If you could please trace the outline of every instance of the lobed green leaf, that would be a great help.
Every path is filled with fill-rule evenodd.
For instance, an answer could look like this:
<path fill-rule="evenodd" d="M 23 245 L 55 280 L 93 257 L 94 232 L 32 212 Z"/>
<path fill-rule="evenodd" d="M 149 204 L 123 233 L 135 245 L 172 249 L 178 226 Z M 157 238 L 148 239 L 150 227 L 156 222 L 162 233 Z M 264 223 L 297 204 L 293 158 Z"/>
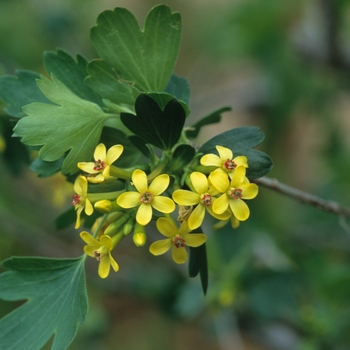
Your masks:
<path fill-rule="evenodd" d="M 51 350 L 66 350 L 74 338 L 79 324 L 83 324 L 87 311 L 88 305 L 86 291 L 84 265 L 83 267 L 84 258 L 70 259 L 54 259 L 31 257 L 13 257 L 2 262 L 3 267 L 8 270 L 0 275 L 0 298 L 7 301 L 26 300 L 26 302 L 0 320 L 0 343 L 2 349 L 11 350 L 38 350 L 55 334 Z"/>
<path fill-rule="evenodd" d="M 96 104 L 82 99 L 76 95 L 61 82 L 53 76 L 51 81 L 44 76 L 38 81 L 38 85 L 41 90 L 55 105 L 43 103 L 32 103 L 24 107 L 24 112 L 28 115 L 18 122 L 14 130 L 22 138 L 22 142 L 31 146 L 43 146 L 39 152 L 39 156 L 42 160 L 51 162 L 56 160 L 68 153 L 63 163 L 62 170 L 63 174 L 73 174 L 78 170 L 77 163 L 81 161 L 89 161 L 96 145 L 99 141 L 102 129 L 105 121 L 110 115 L 105 114 L 101 108 Z"/>
<path fill-rule="evenodd" d="M 150 91 L 163 91 L 167 84 L 171 76 L 177 59 L 181 37 L 181 17 L 179 13 L 172 13 L 169 7 L 165 5 L 158 5 L 151 9 L 146 18 L 143 31 L 141 30 L 137 21 L 133 14 L 126 9 L 122 8 L 115 8 L 114 11 L 105 11 L 100 14 L 97 20 L 97 25 L 91 29 L 91 40 L 101 58 L 109 65 L 114 68 L 121 78 L 134 83 L 136 88 L 143 92 Z"/>

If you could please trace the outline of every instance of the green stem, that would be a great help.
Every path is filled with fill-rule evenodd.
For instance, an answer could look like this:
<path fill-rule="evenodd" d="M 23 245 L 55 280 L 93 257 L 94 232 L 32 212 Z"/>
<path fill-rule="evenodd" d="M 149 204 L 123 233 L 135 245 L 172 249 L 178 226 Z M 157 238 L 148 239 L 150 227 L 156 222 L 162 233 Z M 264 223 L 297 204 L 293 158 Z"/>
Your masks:
<path fill-rule="evenodd" d="M 101 218 L 101 220 L 100 220 L 94 233 L 93 232 L 93 237 L 96 238 L 104 223 L 107 218 L 107 214 L 104 214 Z"/>
<path fill-rule="evenodd" d="M 125 192 L 123 189 L 122 191 L 118 191 L 101 193 L 89 193 L 87 194 L 87 198 L 93 203 L 94 203 L 101 200 L 115 200 L 121 194 Z"/>
<path fill-rule="evenodd" d="M 164 170 L 167 168 L 170 162 L 170 158 L 169 155 L 166 155 L 157 165 L 153 170 L 147 177 L 148 181 L 149 182 L 153 181 L 157 176 L 165 172 Z"/>
<path fill-rule="evenodd" d="M 132 172 L 119 168 L 115 166 L 111 165 L 110 168 L 110 175 L 112 176 L 126 180 L 130 180 L 132 175 Z"/>

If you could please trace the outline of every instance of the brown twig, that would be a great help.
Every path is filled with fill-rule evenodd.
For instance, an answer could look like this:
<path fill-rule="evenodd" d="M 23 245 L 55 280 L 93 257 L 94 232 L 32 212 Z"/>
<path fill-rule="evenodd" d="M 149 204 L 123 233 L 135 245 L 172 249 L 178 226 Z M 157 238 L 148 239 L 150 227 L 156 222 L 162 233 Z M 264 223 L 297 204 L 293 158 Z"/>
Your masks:
<path fill-rule="evenodd" d="M 301 202 L 315 207 L 319 209 L 341 216 L 350 218 L 350 208 L 339 205 L 337 202 L 323 199 L 319 197 L 300 190 L 285 184 L 279 182 L 278 180 L 265 177 L 252 180 L 252 182 L 293 198 Z"/>

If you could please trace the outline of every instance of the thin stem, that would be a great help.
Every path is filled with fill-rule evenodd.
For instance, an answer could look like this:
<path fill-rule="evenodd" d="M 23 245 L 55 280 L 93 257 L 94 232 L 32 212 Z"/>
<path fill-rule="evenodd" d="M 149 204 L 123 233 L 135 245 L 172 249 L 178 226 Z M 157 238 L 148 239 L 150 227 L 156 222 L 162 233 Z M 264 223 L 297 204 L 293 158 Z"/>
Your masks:
<path fill-rule="evenodd" d="M 350 217 L 350 208 L 339 205 L 337 202 L 323 199 L 319 197 L 300 190 L 285 184 L 279 182 L 278 180 L 265 177 L 252 180 L 252 182 L 270 189 L 293 198 L 301 202 L 315 207 L 321 210 L 325 211 L 341 216 L 346 217 Z"/>

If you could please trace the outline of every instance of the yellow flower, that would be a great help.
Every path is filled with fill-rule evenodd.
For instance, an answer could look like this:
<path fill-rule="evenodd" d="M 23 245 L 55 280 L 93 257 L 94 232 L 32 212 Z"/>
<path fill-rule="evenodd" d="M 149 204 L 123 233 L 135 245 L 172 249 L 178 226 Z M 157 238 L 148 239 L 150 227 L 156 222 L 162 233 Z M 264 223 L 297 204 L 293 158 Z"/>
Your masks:
<path fill-rule="evenodd" d="M 225 147 L 220 146 L 216 146 L 219 156 L 212 154 L 206 154 L 201 158 L 200 163 L 205 166 L 215 166 L 226 174 L 228 174 L 231 179 L 235 170 L 238 166 L 242 165 L 247 168 L 248 167 L 247 158 L 244 156 L 238 156 L 233 159 L 233 154 L 231 150 Z"/>
<path fill-rule="evenodd" d="M 106 152 L 105 144 L 101 143 L 96 146 L 94 153 L 94 162 L 79 162 L 78 167 L 85 172 L 94 176 L 88 178 L 90 182 L 94 183 L 98 183 L 102 182 L 110 176 L 111 165 L 120 157 L 124 149 L 122 145 L 115 145 Z"/>
<path fill-rule="evenodd" d="M 85 231 L 84 231 L 79 234 L 83 240 L 87 244 L 84 248 L 84 252 L 91 257 L 94 257 L 99 262 L 98 273 L 101 278 L 106 278 L 109 274 L 111 265 L 115 272 L 119 271 L 119 266 L 110 253 L 113 249 L 113 242 L 111 237 L 106 235 L 102 235 L 99 241 L 95 239 L 92 235 Z"/>
<path fill-rule="evenodd" d="M 148 187 L 146 172 L 136 169 L 132 175 L 132 182 L 138 192 L 134 191 L 129 191 L 122 194 L 117 198 L 117 204 L 124 208 L 131 208 L 139 206 L 136 216 L 136 220 L 140 225 L 145 226 L 151 221 L 152 215 L 152 208 L 153 208 L 163 213 L 172 213 L 175 209 L 175 204 L 172 199 L 159 195 L 166 190 L 170 182 L 170 177 L 166 174 L 161 174 L 154 179 Z"/>
<path fill-rule="evenodd" d="M 80 226 L 80 218 L 81 214 L 85 207 L 85 213 L 90 216 L 93 212 L 93 207 L 87 195 L 88 182 L 85 176 L 78 176 L 76 180 L 75 179 L 74 188 L 75 193 L 73 196 L 72 203 L 75 207 L 75 209 L 77 213 L 77 218 L 75 228 L 79 228 Z"/>
<path fill-rule="evenodd" d="M 212 206 L 216 199 L 214 196 L 220 194 L 214 187 L 209 184 L 207 177 L 203 174 L 199 172 L 193 172 L 190 176 L 191 181 L 195 192 L 190 191 L 186 190 L 178 190 L 174 191 L 173 196 L 173 200 L 179 205 L 188 207 L 197 205 L 191 213 L 188 218 L 188 225 L 191 231 L 197 228 L 202 224 L 204 219 L 206 210 L 214 217 L 220 220 L 226 220 L 230 217 L 231 213 L 227 211 L 219 215 L 212 211 Z"/>
<path fill-rule="evenodd" d="M 192 247 L 197 247 L 205 243 L 207 238 L 204 234 L 189 234 L 190 229 L 189 229 L 186 220 L 181 225 L 179 229 L 167 218 L 162 217 L 157 220 L 156 226 L 160 233 L 166 237 L 166 239 L 157 241 L 151 244 L 149 250 L 153 255 L 157 256 L 166 253 L 172 247 L 172 257 L 175 263 L 182 264 L 186 262 L 188 257 L 188 254 L 186 250 L 185 245 Z"/>
<path fill-rule="evenodd" d="M 249 182 L 245 176 L 246 172 L 246 168 L 242 165 L 237 167 L 230 182 L 226 174 L 220 171 L 215 171 L 210 174 L 209 178 L 214 187 L 221 193 L 223 193 L 215 202 L 212 209 L 217 214 L 223 214 L 229 207 L 235 217 L 235 218 L 241 221 L 247 220 L 250 214 L 249 208 L 245 202 L 241 199 L 252 199 L 256 197 L 258 193 L 258 186 Z"/>

